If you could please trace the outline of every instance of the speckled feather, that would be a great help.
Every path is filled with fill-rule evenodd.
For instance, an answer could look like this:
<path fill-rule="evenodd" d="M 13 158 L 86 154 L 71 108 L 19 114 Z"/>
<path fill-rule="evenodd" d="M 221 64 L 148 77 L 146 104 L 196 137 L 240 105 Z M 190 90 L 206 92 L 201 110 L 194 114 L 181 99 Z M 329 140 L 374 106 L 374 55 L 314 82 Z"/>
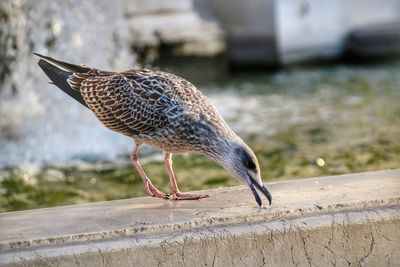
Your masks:
<path fill-rule="evenodd" d="M 165 72 L 136 69 L 123 72 L 105 72 L 82 65 L 77 65 L 57 60 L 36 53 L 40 58 L 38 64 L 54 84 L 70 96 L 92 111 L 103 124 L 110 129 L 128 136 L 134 138 L 134 148 L 131 154 L 132 161 L 143 180 L 147 192 L 151 195 L 166 199 L 168 195 L 157 189 L 146 175 L 138 161 L 137 154 L 139 146 L 143 143 L 149 144 L 162 149 L 165 153 L 164 161 L 173 190 L 173 198 L 178 200 L 199 199 L 207 196 L 180 192 L 178 188 L 172 167 L 172 153 L 194 151 L 208 156 L 220 164 L 234 176 L 248 185 L 260 208 L 262 203 L 256 189 L 266 197 L 271 205 L 272 199 L 271 195 L 262 183 L 258 162 L 254 153 L 227 125 L 210 100 L 185 79 Z"/>
<path fill-rule="evenodd" d="M 200 92 L 194 85 L 182 78 L 175 75 L 159 71 L 141 70 L 131 70 L 118 73 L 104 72 L 91 68 L 87 73 L 75 73 L 69 77 L 68 82 L 73 89 L 79 91 L 90 109 L 104 125 L 110 129 L 134 138 L 137 142 L 150 144 L 163 150 L 170 152 L 198 151 L 204 153 L 204 149 L 210 150 L 206 154 L 217 152 L 212 149 L 221 139 L 217 137 L 232 138 L 236 136 L 228 126 L 209 99 Z"/>

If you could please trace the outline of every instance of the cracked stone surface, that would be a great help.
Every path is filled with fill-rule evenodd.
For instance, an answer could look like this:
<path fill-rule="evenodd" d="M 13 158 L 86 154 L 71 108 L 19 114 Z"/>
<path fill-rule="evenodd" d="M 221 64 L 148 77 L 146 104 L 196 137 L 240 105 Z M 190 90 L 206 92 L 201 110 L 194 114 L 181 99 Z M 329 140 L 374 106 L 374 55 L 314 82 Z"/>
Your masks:
<path fill-rule="evenodd" d="M 273 205 L 259 210 L 250 192 L 244 187 L 238 187 L 205 191 L 211 197 L 200 201 L 174 202 L 149 197 L 7 213 L 0 214 L 0 265 L 22 266 L 26 265 L 89 266 L 242 266 L 396 266 L 400 260 L 399 242 L 400 238 L 400 169 L 288 181 L 267 184 L 273 195 Z"/>

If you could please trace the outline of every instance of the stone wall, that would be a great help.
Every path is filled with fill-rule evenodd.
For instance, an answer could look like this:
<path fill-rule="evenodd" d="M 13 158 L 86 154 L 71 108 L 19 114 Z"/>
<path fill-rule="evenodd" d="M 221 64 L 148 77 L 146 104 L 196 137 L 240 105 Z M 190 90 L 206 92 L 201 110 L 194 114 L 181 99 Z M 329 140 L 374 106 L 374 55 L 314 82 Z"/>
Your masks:
<path fill-rule="evenodd" d="M 158 0 L 142 1 L 138 0 L 96 1 L 59 0 L 53 1 L 40 0 L 36 1 L 23 0 L 19 1 L 1 1 L 0 8 L 1 19 L 0 32 L 0 43 L 3 48 L 0 53 L 1 65 L 1 81 L 11 75 L 12 85 L 17 91 L 21 85 L 16 82 L 22 78 L 30 78 L 33 58 L 32 52 L 47 54 L 76 62 L 84 62 L 101 68 L 124 69 L 129 68 L 138 64 L 138 55 L 147 50 L 153 51 L 149 58 L 156 56 L 157 50 L 161 45 L 168 45 L 173 47 L 176 55 L 214 56 L 223 52 L 224 44 L 222 32 L 219 26 L 213 21 L 205 21 L 196 11 L 191 0 Z"/>
<path fill-rule="evenodd" d="M 273 206 L 259 209 L 250 191 L 245 186 L 206 191 L 210 198 L 197 201 L 170 201 L 147 197 L 26 211 L 4 213 L 0 214 L 0 266 L 202 266 L 397 266 L 400 259 L 398 244 L 400 237 L 400 169 L 279 182 L 267 184 L 273 196 Z"/>

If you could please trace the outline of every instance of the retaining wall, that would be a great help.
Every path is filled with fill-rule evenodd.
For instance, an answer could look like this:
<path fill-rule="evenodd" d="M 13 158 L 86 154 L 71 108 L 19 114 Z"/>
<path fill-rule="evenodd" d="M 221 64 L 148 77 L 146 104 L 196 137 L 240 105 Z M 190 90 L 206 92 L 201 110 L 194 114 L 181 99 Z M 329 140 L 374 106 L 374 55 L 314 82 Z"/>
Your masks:
<path fill-rule="evenodd" d="M 269 183 L 267 185 L 273 195 L 273 206 L 258 209 L 249 189 L 238 187 L 206 191 L 210 198 L 198 201 L 167 201 L 148 197 L 77 205 L 0 214 L 0 265 L 21 266 L 49 265 L 54 266 L 252 266 L 396 266 L 400 261 L 400 169 Z"/>

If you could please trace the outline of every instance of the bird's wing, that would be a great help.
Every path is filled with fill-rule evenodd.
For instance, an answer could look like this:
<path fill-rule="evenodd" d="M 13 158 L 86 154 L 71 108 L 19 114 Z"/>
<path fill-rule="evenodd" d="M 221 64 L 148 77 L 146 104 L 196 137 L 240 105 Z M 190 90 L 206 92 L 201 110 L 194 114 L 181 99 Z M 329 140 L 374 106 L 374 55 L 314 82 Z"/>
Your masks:
<path fill-rule="evenodd" d="M 231 130 L 210 99 L 206 96 L 192 84 L 188 81 L 180 77 L 173 74 L 158 71 L 156 72 L 159 77 L 172 81 L 173 85 L 169 87 L 173 92 L 174 98 L 179 100 L 180 104 L 172 106 L 167 114 L 171 123 L 184 124 L 192 124 L 201 122 L 201 125 L 206 128 L 211 127 L 213 132 L 218 132 L 221 134 L 232 134 Z"/>
<path fill-rule="evenodd" d="M 113 130 L 129 136 L 134 136 L 140 134 L 149 134 L 165 127 L 168 122 L 165 112 L 171 105 L 178 104 L 173 99 L 170 91 L 167 85 L 156 79 L 136 73 L 115 73 L 108 75 L 102 75 L 98 73 L 100 75 L 76 74 L 69 80 L 70 84 L 80 88 L 79 90 L 89 107 L 104 125 Z"/>

